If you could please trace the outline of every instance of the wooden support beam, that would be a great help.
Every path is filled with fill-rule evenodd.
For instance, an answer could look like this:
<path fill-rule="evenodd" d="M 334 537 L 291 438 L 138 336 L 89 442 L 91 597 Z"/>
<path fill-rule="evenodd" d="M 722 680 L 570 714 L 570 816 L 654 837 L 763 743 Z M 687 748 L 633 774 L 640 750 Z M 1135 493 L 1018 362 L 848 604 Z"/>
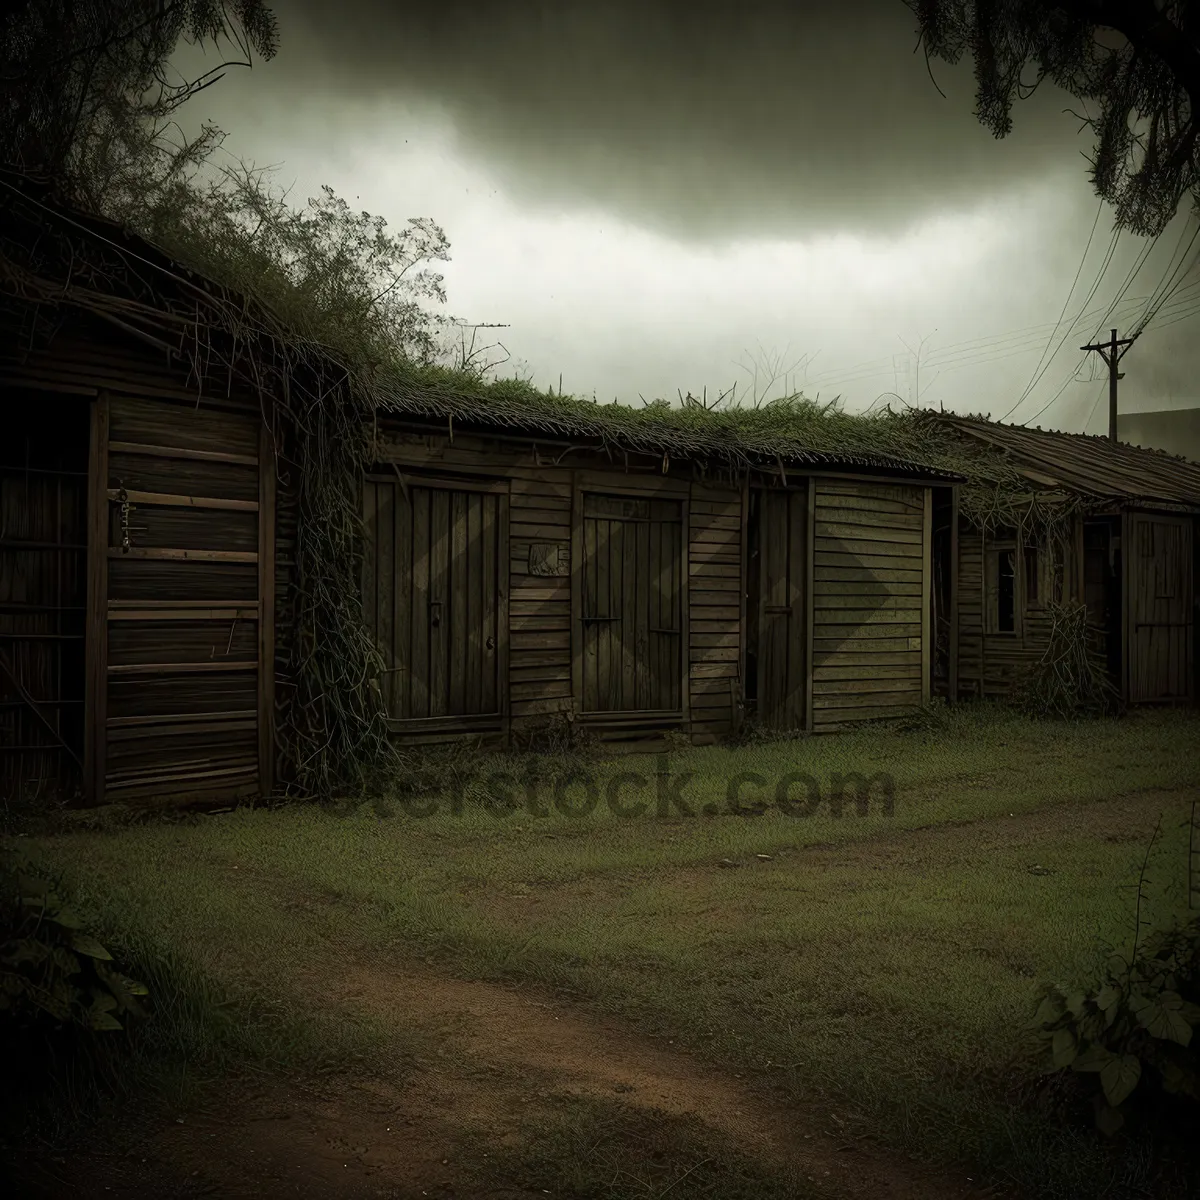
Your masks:
<path fill-rule="evenodd" d="M 949 586 L 949 642 L 948 685 L 949 701 L 954 704 L 959 698 L 959 587 L 960 559 L 959 553 L 960 497 L 959 484 L 951 487 L 951 515 L 949 557 L 948 568 L 950 573 Z"/>
<path fill-rule="evenodd" d="M 107 672 L 107 627 L 109 526 L 108 467 L 109 395 L 102 391 L 91 407 L 87 504 L 88 550 L 87 563 L 87 609 L 85 631 L 85 795 L 92 804 L 99 805 L 104 802 L 106 762 Z"/>
<path fill-rule="evenodd" d="M 805 650 L 805 684 L 803 728 L 811 733 L 814 727 L 813 696 L 814 692 L 815 614 L 814 593 L 815 589 L 816 527 L 816 477 L 808 476 L 806 489 L 805 584 L 803 603 Z"/>
<path fill-rule="evenodd" d="M 924 706 L 930 703 L 932 691 L 932 673 L 934 660 L 932 606 L 933 596 L 932 545 L 933 489 L 927 486 L 923 491 L 922 551 L 923 581 L 921 604 L 921 701 Z"/>
<path fill-rule="evenodd" d="M 274 787 L 275 743 L 275 536 L 275 518 L 277 483 L 275 447 L 271 431 L 265 422 L 261 425 L 259 465 L 260 477 L 259 501 L 256 506 L 259 514 L 258 587 L 259 599 L 258 654 L 258 755 L 260 787 L 264 795 L 269 795 Z"/>
<path fill-rule="evenodd" d="M 126 500 L 131 503 L 145 506 L 188 507 L 221 510 L 255 512 L 259 511 L 259 501 L 253 501 L 148 492 L 109 488 L 108 495 L 110 500 L 116 502 Z"/>
<path fill-rule="evenodd" d="M 108 447 L 109 453 L 121 453 L 148 457 L 233 464 L 258 467 L 258 457 L 229 452 L 213 451 L 120 441 L 111 441 Z"/>
<path fill-rule="evenodd" d="M 259 557 L 258 552 L 229 551 L 192 549 L 133 547 L 126 549 L 118 547 L 109 547 L 107 553 L 109 559 L 179 561 L 231 562 L 257 564 Z"/>

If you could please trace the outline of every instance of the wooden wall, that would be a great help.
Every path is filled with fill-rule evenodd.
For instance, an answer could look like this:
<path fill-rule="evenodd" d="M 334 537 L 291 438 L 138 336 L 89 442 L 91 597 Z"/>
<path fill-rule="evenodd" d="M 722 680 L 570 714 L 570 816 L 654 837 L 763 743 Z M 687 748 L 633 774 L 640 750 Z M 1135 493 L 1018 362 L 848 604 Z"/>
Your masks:
<path fill-rule="evenodd" d="M 729 735 L 741 720 L 744 607 L 744 492 L 740 489 L 693 485 L 691 491 L 688 565 L 690 721 L 693 740 L 703 744 Z"/>
<path fill-rule="evenodd" d="M 383 468 L 370 474 L 368 509 L 369 555 L 385 532 L 373 514 L 379 510 L 379 488 L 387 489 L 394 504 L 407 489 L 474 478 L 506 482 L 508 499 L 508 733 L 519 736 L 547 720 L 577 721 L 606 740 L 628 740 L 683 728 L 695 742 L 712 742 L 730 734 L 744 717 L 747 493 L 740 484 L 699 481 L 684 470 L 625 469 L 588 453 L 563 454 L 563 446 L 523 447 L 519 441 L 459 434 L 415 434 L 397 423 L 385 427 L 377 455 L 404 477 L 393 482 Z M 799 543 L 815 547 L 811 616 L 801 615 L 797 635 L 813 645 L 811 725 L 818 729 L 910 712 L 928 698 L 930 491 L 924 486 L 892 486 L 867 481 L 818 479 L 813 490 L 812 532 Z M 638 710 L 596 711 L 586 682 L 610 653 L 662 653 L 651 645 L 655 619 L 647 618 L 622 649 L 598 624 L 617 614 L 588 593 L 589 570 L 574 570 L 596 552 L 588 538 L 603 540 L 606 555 L 614 543 L 587 514 L 587 495 L 643 497 L 683 505 L 686 513 L 685 605 L 686 667 L 679 711 L 668 711 L 664 701 Z M 629 613 L 639 613 L 637 585 L 629 582 Z M 652 525 L 644 540 L 651 546 L 655 508 L 650 504 L 643 517 Z M 621 538 L 622 553 L 638 544 L 631 533 Z M 367 617 L 379 601 L 373 590 Z"/>
<path fill-rule="evenodd" d="M 930 542 L 932 498 L 929 488 L 817 479 L 814 486 L 812 616 L 812 727 L 818 730 L 866 719 L 905 715 L 928 700 L 930 675 Z"/>
<path fill-rule="evenodd" d="M 0 384 L 37 389 L 51 405 L 64 390 L 84 397 L 89 407 L 85 659 L 85 789 L 93 801 L 233 798 L 270 788 L 273 774 L 272 623 L 274 564 L 273 489 L 259 399 L 249 392 L 200 391 L 141 343 L 75 318 L 64 325 L 50 346 L 26 352 L 7 338 L 0 353 Z"/>
<path fill-rule="evenodd" d="M 508 608 L 507 731 L 518 739 L 550 721 L 579 721 L 604 741 L 631 741 L 685 726 L 698 741 L 711 741 L 731 731 L 740 709 L 742 515 L 740 486 L 705 486 L 650 470 L 628 472 L 595 455 L 574 454 L 569 463 L 554 463 L 563 447 L 546 447 L 539 462 L 532 451 L 482 437 L 405 434 L 393 429 L 386 431 L 381 454 L 404 474 L 404 484 L 372 471 L 370 487 L 394 489 L 393 502 L 409 487 L 430 479 L 451 489 L 459 479 L 501 478 L 507 482 Z M 577 494 L 662 498 L 686 504 L 686 542 L 679 559 L 686 637 L 686 688 L 675 691 L 672 714 L 658 707 L 632 719 L 628 713 L 589 712 L 582 661 L 578 685 L 572 628 L 581 618 L 573 592 L 572 563 L 586 551 L 584 521 Z M 379 522 L 369 520 L 369 554 L 378 554 Z M 596 655 L 603 635 L 595 633 Z M 377 490 L 369 503 L 378 508 Z M 647 623 L 646 646 L 652 636 Z"/>
<path fill-rule="evenodd" d="M 83 787 L 84 723 L 84 638 L 87 574 L 86 568 L 89 401 L 84 397 L 2 388 L 0 394 L 5 434 L 0 440 L 0 797 L 6 800 L 54 798 L 75 795 Z"/>
<path fill-rule="evenodd" d="M 984 691 L 984 622 L 985 600 L 983 537 L 979 532 L 960 525 L 959 539 L 958 620 L 958 698 L 965 698 L 994 694 Z"/>
<path fill-rule="evenodd" d="M 1015 682 L 1040 660 L 1049 642 L 1051 624 L 1043 604 L 1029 603 L 1026 564 L 1022 543 L 1015 535 L 1003 539 L 1004 544 L 1015 546 L 1015 629 L 1010 634 L 987 629 L 990 581 L 985 576 L 985 561 L 995 541 L 964 521 L 959 529 L 958 624 L 958 698 L 1010 699 Z M 1104 589 L 1102 579 L 1089 580 L 1090 564 L 1084 553 L 1082 522 L 1076 520 L 1069 532 L 1062 562 L 1062 596 L 1089 605 L 1089 621 L 1103 621 Z M 1103 657 L 1103 631 L 1097 623 L 1093 648 L 1099 666 Z M 1044 592 L 1050 577 L 1044 569 L 1040 585 Z"/>
<path fill-rule="evenodd" d="M 520 734 L 573 712 L 571 640 L 572 603 L 570 564 L 573 485 L 570 470 L 540 468 L 515 462 L 509 467 L 509 699 L 510 729 Z"/>
<path fill-rule="evenodd" d="M 1131 703 L 1182 703 L 1194 699 L 1194 517 L 1142 512 L 1126 512 L 1123 525 L 1125 613 L 1124 635 L 1127 657 L 1124 679 L 1126 699 Z"/>
<path fill-rule="evenodd" d="M 286 441 L 274 446 L 274 467 L 276 476 L 275 525 L 274 616 L 272 661 L 274 673 L 271 699 L 275 732 L 273 777 L 276 785 L 284 787 L 294 780 L 293 749 L 279 733 L 289 727 L 296 699 L 294 677 L 294 657 L 297 651 L 296 616 L 296 548 L 299 514 L 299 491 L 298 468 L 290 461 Z"/>

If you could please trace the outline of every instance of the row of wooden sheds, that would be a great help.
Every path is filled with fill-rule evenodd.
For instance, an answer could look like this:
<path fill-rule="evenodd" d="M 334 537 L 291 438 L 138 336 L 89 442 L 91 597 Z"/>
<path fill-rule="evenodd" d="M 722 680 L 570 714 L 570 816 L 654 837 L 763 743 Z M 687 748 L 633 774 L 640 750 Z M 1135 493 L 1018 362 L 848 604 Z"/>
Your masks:
<path fill-rule="evenodd" d="M 820 731 L 915 712 L 935 694 L 994 693 L 1038 645 L 1037 607 L 1055 586 L 1087 599 L 1116 641 L 1113 664 L 1130 700 L 1191 700 L 1195 686 L 1193 581 L 1200 468 L 1121 447 L 1122 492 L 1111 479 L 1111 510 L 1078 525 L 1064 567 L 1052 547 L 1026 547 L 1013 531 L 976 531 L 959 513 L 960 474 L 894 457 L 733 444 L 703 427 L 616 423 L 578 408 L 470 396 L 394 381 L 383 404 L 362 415 L 373 448 L 356 479 L 364 528 L 353 602 L 383 661 L 378 683 L 391 737 L 423 743 L 462 738 L 510 746 L 548 726 L 587 728 L 598 739 L 636 745 L 675 731 L 698 743 L 722 740 L 751 720 L 771 728 Z M 306 650 L 294 630 L 306 509 L 275 397 L 245 374 L 207 373 L 183 336 L 147 335 L 148 298 L 205 286 L 143 241 L 6 184 L 7 228 L 29 237 L 66 227 L 71 245 L 69 274 L 38 276 L 9 234 L 0 320 L 0 784 L 3 795 L 75 794 L 91 802 L 223 801 L 271 791 L 296 775 L 280 731 Z M 1109 463 L 1115 448 L 1086 443 L 1095 463 Z M 1085 486 L 1061 469 L 1045 487 Z M 1018 437 L 989 426 L 961 436 Z M 111 269 L 89 271 L 89 246 Z"/>

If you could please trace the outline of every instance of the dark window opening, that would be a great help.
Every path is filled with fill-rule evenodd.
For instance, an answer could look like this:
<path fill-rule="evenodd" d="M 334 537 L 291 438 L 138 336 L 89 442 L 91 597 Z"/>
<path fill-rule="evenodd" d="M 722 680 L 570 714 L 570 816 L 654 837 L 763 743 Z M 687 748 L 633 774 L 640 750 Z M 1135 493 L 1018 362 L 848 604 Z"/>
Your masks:
<path fill-rule="evenodd" d="M 1013 550 L 1001 550 L 997 554 L 997 631 L 1003 633 L 1015 633 L 1016 591 L 1016 580 Z"/>
<path fill-rule="evenodd" d="M 1041 603 L 1041 599 L 1039 591 L 1039 578 L 1040 556 L 1038 548 L 1034 546 L 1025 546 L 1024 552 L 1025 588 L 1026 604 L 1031 605 L 1037 605 Z"/>

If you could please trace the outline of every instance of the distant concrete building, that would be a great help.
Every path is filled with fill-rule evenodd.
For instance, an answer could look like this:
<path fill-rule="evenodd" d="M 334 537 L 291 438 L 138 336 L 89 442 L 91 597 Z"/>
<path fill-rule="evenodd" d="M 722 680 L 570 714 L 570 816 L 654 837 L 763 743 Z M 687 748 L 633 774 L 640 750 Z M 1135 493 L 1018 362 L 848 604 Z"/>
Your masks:
<path fill-rule="evenodd" d="M 1121 441 L 1140 447 L 1160 450 L 1200 462 L 1200 407 L 1160 411 L 1118 414 L 1118 436 Z"/>

